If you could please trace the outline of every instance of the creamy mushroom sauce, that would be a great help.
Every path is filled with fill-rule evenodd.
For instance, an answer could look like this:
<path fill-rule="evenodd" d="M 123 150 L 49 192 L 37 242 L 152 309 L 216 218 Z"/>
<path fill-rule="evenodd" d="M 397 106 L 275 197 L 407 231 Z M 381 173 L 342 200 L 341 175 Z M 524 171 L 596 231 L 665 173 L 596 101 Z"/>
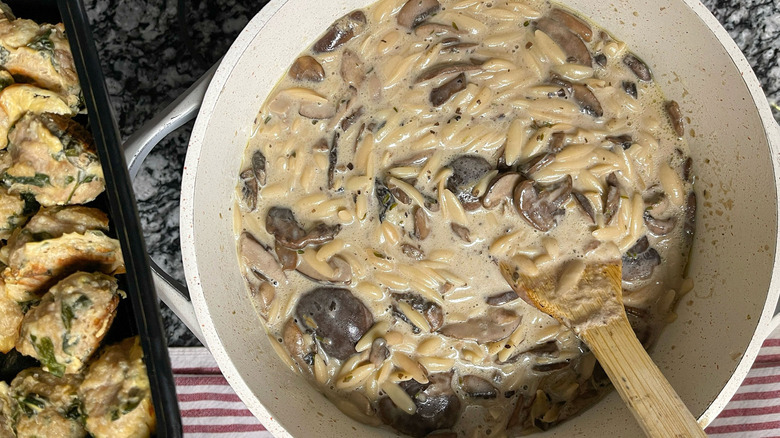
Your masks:
<path fill-rule="evenodd" d="M 260 110 L 245 155 L 237 189 L 236 224 L 239 258 L 253 302 L 281 359 L 313 383 L 349 416 L 373 425 L 384 424 L 412 436 L 513 436 L 544 430 L 598 401 L 610 385 L 593 357 L 571 331 L 523 300 L 509 285 L 520 273 L 559 272 L 569 260 L 593 261 L 606 248 L 618 248 L 623 258 L 624 299 L 630 322 L 646 348 L 653 344 L 662 326 L 674 319 L 673 306 L 691 284 L 682 278 L 693 232 L 695 204 L 690 161 L 679 105 L 665 99 L 642 59 L 610 34 L 557 6 L 535 1 L 486 1 L 386 0 L 340 18 L 293 65 Z"/>

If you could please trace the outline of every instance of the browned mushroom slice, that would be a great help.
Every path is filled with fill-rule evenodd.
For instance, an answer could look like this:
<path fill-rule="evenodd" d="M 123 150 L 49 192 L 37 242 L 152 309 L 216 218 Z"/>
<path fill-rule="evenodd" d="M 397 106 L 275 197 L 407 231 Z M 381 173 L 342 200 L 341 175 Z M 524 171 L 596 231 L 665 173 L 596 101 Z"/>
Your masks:
<path fill-rule="evenodd" d="M 612 172 L 606 179 L 608 187 L 604 209 L 604 219 L 605 223 L 609 224 L 614 216 L 617 212 L 621 201 L 620 194 L 620 190 L 616 175 Z"/>
<path fill-rule="evenodd" d="M 649 248 L 648 237 L 644 236 L 622 256 L 622 280 L 632 282 L 630 281 L 644 280 L 650 278 L 655 267 L 661 264 L 660 254 L 653 248 Z"/>
<path fill-rule="evenodd" d="M 315 53 L 332 52 L 363 31 L 367 22 L 365 14 L 362 11 L 358 10 L 350 13 L 334 22 L 320 39 L 314 44 L 313 49 Z"/>
<path fill-rule="evenodd" d="M 665 103 L 665 109 L 674 130 L 678 137 L 682 137 L 684 134 L 684 119 L 680 109 L 679 105 L 676 101 L 672 100 Z"/>
<path fill-rule="evenodd" d="M 335 182 L 335 173 L 338 156 L 338 141 L 340 137 L 339 132 L 334 132 L 333 135 L 332 140 L 328 146 L 328 161 L 327 178 L 328 188 L 333 190 Z"/>
<path fill-rule="evenodd" d="M 261 244 L 248 232 L 243 232 L 239 239 L 239 252 L 242 263 L 246 268 L 248 272 L 262 277 L 275 287 L 286 280 L 286 276 L 281 267 L 270 251 Z"/>
<path fill-rule="evenodd" d="M 597 223 L 596 222 L 596 215 L 595 208 L 587 197 L 580 193 L 576 191 L 572 191 L 572 194 L 577 203 L 593 224 Z"/>
<path fill-rule="evenodd" d="M 442 309 L 439 305 L 429 301 L 414 293 L 395 293 L 391 295 L 397 301 L 402 301 L 408 304 L 415 310 L 424 316 L 429 325 L 432 332 L 436 331 L 442 326 L 444 317 Z M 396 309 L 393 309 L 393 314 L 416 328 L 415 333 L 420 329 L 414 325 L 403 313 Z"/>
<path fill-rule="evenodd" d="M 470 211 L 478 208 L 481 204 L 479 197 L 473 195 L 473 191 L 474 187 L 486 174 L 492 170 L 492 166 L 483 157 L 475 155 L 465 155 L 455 159 L 448 164 L 448 167 L 452 169 L 452 175 L 447 179 L 446 186 L 453 194 L 455 194 L 465 209 Z"/>
<path fill-rule="evenodd" d="M 465 74 L 461 73 L 456 77 L 433 89 L 430 94 L 430 101 L 433 106 L 437 107 L 442 105 L 450 99 L 455 94 L 465 89 L 467 85 Z"/>
<path fill-rule="evenodd" d="M 340 73 L 345 83 L 356 88 L 359 88 L 365 78 L 365 74 L 362 61 L 356 53 L 351 50 L 347 49 L 343 51 L 341 63 Z"/>
<path fill-rule="evenodd" d="M 520 183 L 515 189 L 513 195 L 514 204 L 517 210 L 528 223 L 538 230 L 544 232 L 548 231 L 557 225 L 556 217 L 559 213 L 558 211 L 567 200 L 571 194 L 572 188 L 572 178 L 568 175 L 563 181 L 557 185 L 546 189 L 540 192 L 535 186 L 533 180 L 527 180 Z"/>
<path fill-rule="evenodd" d="M 310 367 L 305 358 L 306 355 L 310 353 L 311 348 L 306 346 L 303 334 L 298 326 L 293 319 L 289 319 L 284 326 L 282 336 L 282 342 L 291 357 L 301 370 L 309 370 Z"/>
<path fill-rule="evenodd" d="M 414 220 L 414 229 L 413 236 L 419 240 L 423 240 L 427 238 L 431 230 L 428 221 L 427 215 L 423 209 L 419 207 L 415 207 L 413 212 Z"/>
<path fill-rule="evenodd" d="M 436 0 L 408 0 L 401 9 L 397 16 L 397 21 L 399 25 L 411 29 L 418 25 L 440 9 L 440 3 Z"/>
<path fill-rule="evenodd" d="M 259 191 L 258 183 L 251 169 L 248 169 L 240 173 L 242 199 L 250 211 L 254 211 L 257 205 L 258 189 Z"/>
<path fill-rule="evenodd" d="M 607 63 L 607 56 L 602 53 L 598 53 L 594 55 L 593 59 L 596 64 L 601 67 L 606 67 Z"/>
<path fill-rule="evenodd" d="M 347 116 L 346 116 L 341 120 L 340 125 L 342 131 L 346 131 L 358 120 L 363 116 L 364 110 L 363 106 L 360 107 Z"/>
<path fill-rule="evenodd" d="M 300 297 L 295 310 L 295 316 L 298 324 L 305 328 L 307 332 L 312 332 L 323 351 L 332 357 L 342 360 L 346 359 L 356 353 L 355 346 L 362 336 L 370 329 L 374 322 L 373 316 L 367 307 L 347 289 L 327 287 L 320 287 L 306 293 Z"/>
<path fill-rule="evenodd" d="M 674 228 L 676 224 L 676 217 L 672 216 L 666 219 L 658 219 L 653 216 L 649 211 L 645 211 L 643 216 L 645 224 L 650 232 L 657 236 L 662 236 L 670 233 Z"/>
<path fill-rule="evenodd" d="M 589 25 L 577 17 L 566 11 L 559 8 L 553 8 L 550 12 L 550 18 L 563 24 L 571 31 L 578 35 L 583 40 L 586 42 L 591 42 L 592 38 L 592 31 Z"/>
<path fill-rule="evenodd" d="M 493 399 L 497 397 L 498 391 L 490 382 L 483 378 L 473 375 L 467 375 L 459 379 L 461 390 L 468 396 L 474 398 L 489 399 Z"/>
<path fill-rule="evenodd" d="M 318 271 L 311 266 L 302 258 L 295 269 L 299 273 L 313 281 L 326 284 L 338 285 L 349 284 L 352 279 L 352 269 L 348 262 L 337 256 L 331 259 L 328 263 L 332 271 L 332 274 L 327 275 Z"/>
<path fill-rule="evenodd" d="M 650 71 L 646 64 L 642 60 L 630 53 L 625 55 L 623 59 L 623 63 L 635 74 L 637 78 L 644 82 L 648 82 L 652 80 L 652 76 Z"/>
<path fill-rule="evenodd" d="M 416 407 L 415 413 L 411 415 L 398 407 L 386 396 L 379 399 L 377 413 L 384 423 L 389 425 L 400 432 L 418 438 L 423 438 L 432 432 L 451 428 L 461 416 L 461 403 L 459 397 L 452 391 L 452 373 L 437 373 L 428 376 L 429 382 L 424 384 L 418 383 L 414 379 L 398 383 L 413 401 Z"/>
<path fill-rule="evenodd" d="M 499 307 L 490 307 L 486 315 L 480 317 L 472 318 L 464 322 L 452 323 L 443 326 L 440 331 L 443 335 L 463 340 L 471 340 L 481 343 L 496 342 L 509 336 L 517 327 L 520 324 L 521 316 L 512 311 Z"/>
<path fill-rule="evenodd" d="M 518 172 L 507 172 L 498 175 L 490 182 L 486 191 L 482 199 L 482 204 L 484 208 L 489 209 L 495 208 L 503 202 L 511 200 L 513 191 L 515 187 L 522 177 Z"/>
<path fill-rule="evenodd" d="M 395 199 L 392 193 L 389 189 L 379 178 L 375 178 L 375 185 L 374 183 L 375 194 L 378 201 L 379 210 L 378 215 L 380 222 L 384 221 L 385 218 L 388 211 L 392 210 L 396 205 Z"/>
<path fill-rule="evenodd" d="M 466 227 L 455 223 L 451 223 L 451 229 L 455 235 L 465 242 L 470 243 L 472 242 L 470 235 L 470 230 Z"/>
<path fill-rule="evenodd" d="M 518 295 L 515 291 L 508 291 L 506 292 L 497 294 L 489 296 L 485 300 L 488 305 L 495 306 L 500 306 L 515 300 L 520 297 Z"/>
<path fill-rule="evenodd" d="M 389 351 L 387 347 L 387 341 L 383 338 L 380 337 L 375 339 L 372 343 L 370 352 L 369 357 L 369 362 L 373 364 L 378 367 L 389 357 Z"/>
<path fill-rule="evenodd" d="M 401 245 L 402 252 L 407 256 L 413 259 L 418 260 L 422 260 L 425 256 L 422 250 L 418 247 L 406 243 Z"/>
<path fill-rule="evenodd" d="M 622 87 L 625 92 L 630 96 L 635 99 L 639 98 L 638 97 L 638 92 L 637 87 L 635 82 L 629 81 L 623 81 L 622 83 Z"/>
<path fill-rule="evenodd" d="M 298 57 L 291 67 L 288 73 L 291 78 L 302 81 L 321 82 L 325 77 L 325 71 L 319 62 L 313 57 L 307 55 Z"/>
<path fill-rule="evenodd" d="M 259 149 L 253 153 L 251 161 L 251 168 L 253 175 L 261 187 L 265 185 L 266 181 L 266 158 Z"/>
<path fill-rule="evenodd" d="M 582 84 L 573 84 L 574 99 L 580 107 L 582 111 L 589 115 L 596 117 L 601 117 L 603 114 L 603 108 L 593 92 L 586 86 Z"/>
<path fill-rule="evenodd" d="M 291 249 L 302 249 L 309 245 L 319 245 L 331 241 L 340 230 L 340 225 L 336 225 L 330 226 L 323 223 L 318 223 L 308 232 L 297 222 L 291 209 L 275 206 L 270 209 L 266 218 L 266 231 L 270 234 L 274 235 L 277 241 L 282 245 Z"/>
<path fill-rule="evenodd" d="M 470 62 L 453 62 L 451 63 L 437 64 L 425 70 L 415 79 L 415 83 L 423 82 L 439 76 L 456 74 L 457 73 L 462 73 L 470 71 L 480 70 L 482 67 L 478 64 Z"/>
<path fill-rule="evenodd" d="M 633 143 L 633 138 L 628 134 L 624 134 L 617 136 L 609 136 L 605 137 L 606 140 L 616 145 L 620 145 L 623 150 L 629 149 Z"/>
<path fill-rule="evenodd" d="M 548 154 L 539 155 L 533 158 L 526 163 L 525 163 L 519 168 L 523 174 L 527 176 L 532 175 L 552 163 L 555 159 L 556 154 L 552 153 L 546 153 Z"/>
<path fill-rule="evenodd" d="M 692 172 L 692 168 L 693 162 L 691 157 L 687 157 L 682 166 L 682 174 L 684 181 L 693 183 L 692 177 L 693 173 Z"/>
<path fill-rule="evenodd" d="M 387 186 L 390 191 L 395 199 L 399 202 L 405 205 L 411 205 L 412 200 L 406 193 L 397 186 L 395 186 L 392 182 L 388 182 Z"/>
<path fill-rule="evenodd" d="M 297 252 L 291 249 L 287 248 L 283 246 L 277 241 L 275 241 L 274 249 L 277 257 L 281 265 L 283 270 L 292 270 L 296 268 L 298 261 L 298 257 Z"/>
<path fill-rule="evenodd" d="M 566 136 L 564 132 L 556 132 L 551 135 L 549 147 L 550 152 L 554 154 L 560 152 L 564 148 L 564 144 Z"/>
<path fill-rule="evenodd" d="M 592 57 L 586 45 L 576 34 L 572 32 L 564 25 L 547 17 L 543 17 L 536 21 L 536 27 L 550 37 L 567 55 L 567 60 L 588 67 L 592 66 Z"/>

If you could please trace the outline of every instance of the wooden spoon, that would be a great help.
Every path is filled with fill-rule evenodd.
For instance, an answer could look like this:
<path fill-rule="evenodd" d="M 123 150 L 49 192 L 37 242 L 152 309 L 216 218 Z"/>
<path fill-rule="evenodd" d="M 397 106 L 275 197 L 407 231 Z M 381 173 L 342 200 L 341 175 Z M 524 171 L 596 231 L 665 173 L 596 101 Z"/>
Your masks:
<path fill-rule="evenodd" d="M 502 273 L 518 295 L 526 295 L 537 308 L 554 317 L 566 326 L 572 329 L 594 354 L 624 401 L 648 437 L 707 437 L 693 416 L 639 342 L 628 321 L 622 301 L 622 266 L 619 259 L 610 263 L 586 264 L 580 260 L 569 261 L 558 274 L 541 273 L 535 276 L 525 275 L 504 262 L 500 264 Z"/>

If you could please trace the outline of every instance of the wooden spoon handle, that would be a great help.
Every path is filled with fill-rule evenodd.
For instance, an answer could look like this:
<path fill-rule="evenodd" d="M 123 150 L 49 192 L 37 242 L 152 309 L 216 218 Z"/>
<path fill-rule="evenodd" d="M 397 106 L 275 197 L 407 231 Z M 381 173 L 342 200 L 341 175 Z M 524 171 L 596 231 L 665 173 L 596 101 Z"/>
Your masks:
<path fill-rule="evenodd" d="M 648 437 L 678 437 L 685 438 L 707 436 L 693 416 L 639 342 L 625 317 L 620 317 L 605 325 L 595 325 L 583 330 L 580 335 L 584 342 L 589 346 L 621 396 Z"/>

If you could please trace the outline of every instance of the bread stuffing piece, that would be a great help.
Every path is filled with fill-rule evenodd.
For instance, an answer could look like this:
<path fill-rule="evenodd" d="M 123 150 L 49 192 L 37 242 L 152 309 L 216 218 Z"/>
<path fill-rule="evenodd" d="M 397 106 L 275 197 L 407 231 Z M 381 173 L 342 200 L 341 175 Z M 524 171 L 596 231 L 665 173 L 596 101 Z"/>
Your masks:
<path fill-rule="evenodd" d="M 83 204 L 94 200 L 105 188 L 105 181 L 100 163 L 90 136 L 79 124 L 65 117 L 53 114 L 26 114 L 15 126 L 8 137 L 9 143 L 8 147 L 13 163 L 2 175 L 2 180 L 9 188 L 9 193 L 32 193 L 37 201 L 43 206 L 74 204 Z"/>
<path fill-rule="evenodd" d="M 0 352 L 4 354 L 9 352 L 15 345 L 19 337 L 20 328 L 24 314 L 21 305 L 7 295 L 4 282 L 0 278 Z"/>
<path fill-rule="evenodd" d="M 118 344 L 103 348 L 99 357 L 92 362 L 79 389 L 79 394 L 84 403 L 84 412 L 86 416 L 86 428 L 94 437 L 121 438 L 134 438 L 149 437 L 154 430 L 156 422 L 151 395 L 149 382 L 143 360 L 143 352 L 138 336 L 124 340 Z"/>
<path fill-rule="evenodd" d="M 117 292 L 117 283 L 115 278 L 99 273 L 77 272 L 59 282 L 46 293 L 38 304 L 34 306 L 26 313 L 22 322 L 20 336 L 15 346 L 20 353 L 37 358 L 45 370 L 60 377 L 64 373 L 76 373 L 82 370 L 85 363 L 96 350 L 110 327 L 115 315 L 121 292 Z"/>
<path fill-rule="evenodd" d="M 13 405 L 14 403 L 10 397 L 9 392 L 9 387 L 6 382 L 0 381 L 0 438 L 9 438 L 16 437 L 13 427 Z"/>
<path fill-rule="evenodd" d="M 8 145 L 8 135 L 16 123 L 27 113 L 36 114 L 51 113 L 71 116 L 76 114 L 75 110 L 70 107 L 58 94 L 52 91 L 43 89 L 30 84 L 14 84 L 5 86 L 0 90 L 0 150 Z"/>
<path fill-rule="evenodd" d="M 45 371 L 40 368 L 30 368 L 20 372 L 10 385 L 9 394 L 15 405 L 15 424 L 18 437 L 75 438 L 86 437 L 86 432 L 83 425 L 81 402 L 77 394 L 78 389 L 83 377 L 77 374 L 69 374 L 59 377 Z"/>
<path fill-rule="evenodd" d="M 82 101 L 80 87 L 72 56 L 63 25 L 39 24 L 27 19 L 16 19 L 10 14 L 4 14 L 0 20 L 0 65 L 14 76 L 26 82 L 32 82 L 41 87 L 59 92 L 71 107 L 77 108 Z"/>
<path fill-rule="evenodd" d="M 29 207 L 35 204 L 32 200 L 28 201 L 18 194 L 9 194 L 5 188 L 0 187 L 0 239 L 6 240 L 10 237 L 12 232 L 20 226 L 27 218 L 32 213 Z"/>

